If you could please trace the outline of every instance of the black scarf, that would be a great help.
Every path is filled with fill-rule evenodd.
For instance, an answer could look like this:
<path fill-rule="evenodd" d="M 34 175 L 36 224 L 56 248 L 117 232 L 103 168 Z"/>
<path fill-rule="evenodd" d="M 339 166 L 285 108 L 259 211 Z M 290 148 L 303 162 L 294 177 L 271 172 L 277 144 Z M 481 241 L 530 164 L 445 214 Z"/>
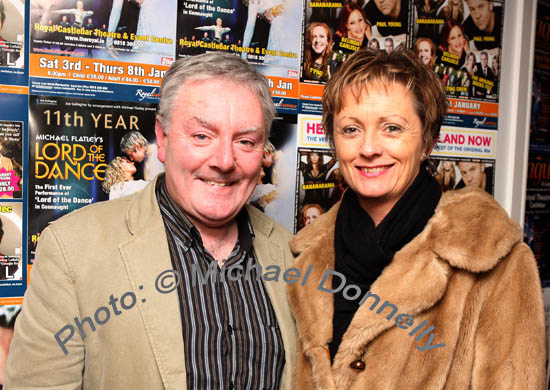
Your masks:
<path fill-rule="evenodd" d="M 379 277 L 383 270 L 391 261 L 395 253 L 408 243 L 422 231 L 428 221 L 432 216 L 441 196 L 441 190 L 437 181 L 421 168 L 420 172 L 405 193 L 376 228 L 369 214 L 360 205 L 354 191 L 350 187 L 344 195 L 336 219 L 334 242 L 335 248 L 335 271 L 343 274 L 346 278 L 346 286 L 352 284 L 359 286 L 361 290 L 361 297 L 369 290 L 373 282 Z M 334 358 L 343 336 L 359 306 L 360 298 L 351 301 L 344 298 L 341 289 L 334 297 L 333 338 L 329 346 L 332 358 Z M 340 283 L 340 279 L 336 276 L 332 279 L 336 288 Z"/>

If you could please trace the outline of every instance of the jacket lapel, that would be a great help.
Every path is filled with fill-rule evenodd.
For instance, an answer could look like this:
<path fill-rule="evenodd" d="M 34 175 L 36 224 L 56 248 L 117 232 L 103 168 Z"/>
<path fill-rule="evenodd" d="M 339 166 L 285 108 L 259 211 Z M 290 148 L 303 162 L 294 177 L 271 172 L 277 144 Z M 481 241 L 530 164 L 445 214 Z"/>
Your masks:
<path fill-rule="evenodd" d="M 156 278 L 163 272 L 172 268 L 165 230 L 155 194 L 155 180 L 151 183 L 133 199 L 128 208 L 127 217 L 127 226 L 132 236 L 130 240 L 120 244 L 119 249 L 129 277 L 133 291 L 137 298 L 137 303 L 155 359 L 157 366 L 166 389 L 186 389 L 186 376 L 180 311 L 177 290 L 170 293 L 160 293 L 155 286 Z M 170 277 L 164 280 L 165 286 L 176 281 Z"/>
<path fill-rule="evenodd" d="M 285 289 L 283 283 L 282 276 L 285 271 L 285 264 L 283 260 L 285 257 L 284 250 L 280 243 L 270 239 L 271 233 L 274 227 L 273 221 L 253 207 L 247 206 L 248 213 L 255 233 L 255 239 L 253 243 L 255 257 L 257 261 L 262 267 L 262 274 L 272 271 L 276 268 L 280 270 L 279 281 L 265 281 L 264 285 L 275 313 L 285 348 L 285 357 L 287 364 L 285 364 L 285 372 L 290 373 L 294 367 L 288 367 L 288 362 L 294 362 L 295 346 L 296 335 L 294 331 L 294 327 L 290 326 L 294 321 L 289 307 Z M 288 381 L 288 385 L 283 384 L 283 388 L 290 388 L 291 379 L 290 375 L 286 375 Z"/>

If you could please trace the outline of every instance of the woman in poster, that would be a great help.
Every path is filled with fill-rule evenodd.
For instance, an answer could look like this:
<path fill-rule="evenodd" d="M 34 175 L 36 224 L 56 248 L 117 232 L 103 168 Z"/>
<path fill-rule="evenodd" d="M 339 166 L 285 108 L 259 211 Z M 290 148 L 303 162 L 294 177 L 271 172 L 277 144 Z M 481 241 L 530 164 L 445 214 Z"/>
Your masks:
<path fill-rule="evenodd" d="M 444 2 L 444 0 L 415 0 L 415 4 L 417 12 L 417 19 L 427 21 L 424 23 L 417 23 L 418 27 L 418 31 L 417 36 L 429 38 L 434 41 L 438 39 L 439 35 L 439 29 L 440 25 L 432 21 L 437 18 L 436 12 Z"/>
<path fill-rule="evenodd" d="M 435 176 L 435 178 L 439 183 L 443 192 L 450 190 L 454 188 L 456 184 L 456 171 L 455 166 L 453 161 L 443 161 L 439 167 L 439 172 Z"/>
<path fill-rule="evenodd" d="M 472 91 L 472 79 L 477 70 L 476 60 L 474 52 L 470 52 L 467 56 L 465 65 L 460 69 L 465 72 L 465 77 L 462 78 L 462 86 L 468 88 L 468 96 L 472 96 L 473 92 Z"/>
<path fill-rule="evenodd" d="M 450 19 L 454 19 L 460 23 L 464 23 L 464 7 L 463 0 L 448 0 L 447 5 L 442 8 L 438 15 L 438 17 L 446 20 Z"/>
<path fill-rule="evenodd" d="M 445 22 L 442 30 L 440 43 L 438 49 L 437 58 L 438 56 L 438 63 L 441 63 L 445 66 L 450 66 L 455 69 L 460 69 L 465 63 L 466 56 L 469 52 L 469 48 L 468 43 L 465 37 L 462 25 L 454 19 L 450 19 Z"/>
<path fill-rule="evenodd" d="M 336 33 L 334 48 L 333 51 L 341 51 L 344 53 L 352 53 L 368 45 L 368 41 L 372 38 L 371 26 L 367 23 L 363 9 L 355 3 L 345 3 L 340 12 L 338 26 Z"/>
<path fill-rule="evenodd" d="M 134 180 L 133 176 L 136 172 L 134 162 L 122 157 L 117 156 L 109 163 L 105 171 L 105 178 L 102 185 L 105 192 L 109 194 L 109 200 L 118 198 L 132 194 L 142 189 L 147 185 L 147 181 L 143 180 Z"/>
<path fill-rule="evenodd" d="M 304 62 L 304 71 L 305 79 L 309 80 L 322 81 L 326 82 L 329 77 L 328 63 L 332 45 L 332 34 L 330 29 L 326 24 L 318 22 L 312 22 L 306 30 L 305 39 Z"/>
<path fill-rule="evenodd" d="M 431 39 L 425 38 L 420 38 L 416 40 L 414 46 L 414 50 L 421 62 L 425 65 L 432 69 L 435 63 L 436 56 L 436 52 L 435 47 Z"/>
<path fill-rule="evenodd" d="M 304 185 L 319 185 L 327 182 L 327 176 L 330 170 L 336 163 L 335 159 L 331 158 L 327 163 L 323 163 L 323 154 L 316 151 L 307 152 L 307 163 L 300 161 L 300 170 L 303 176 Z M 326 209 L 329 201 L 328 196 L 328 192 L 326 188 L 313 188 L 311 189 L 306 189 L 304 198 L 302 203 L 319 204 Z"/>
<path fill-rule="evenodd" d="M 334 147 L 340 168 L 349 187 L 341 202 L 299 231 L 289 244 L 296 258 L 293 265 L 301 276 L 308 272 L 307 283 L 288 284 L 287 291 L 298 334 L 295 389 L 473 389 L 543 389 L 546 358 L 544 310 L 540 280 L 534 256 L 523 240 L 522 230 L 489 194 L 474 188 L 442 193 L 439 184 L 424 168 L 439 134 L 447 109 L 446 94 L 434 72 L 421 65 L 413 51 L 395 51 L 389 55 L 363 49 L 350 57 L 327 83 L 323 96 L 323 129 Z"/>

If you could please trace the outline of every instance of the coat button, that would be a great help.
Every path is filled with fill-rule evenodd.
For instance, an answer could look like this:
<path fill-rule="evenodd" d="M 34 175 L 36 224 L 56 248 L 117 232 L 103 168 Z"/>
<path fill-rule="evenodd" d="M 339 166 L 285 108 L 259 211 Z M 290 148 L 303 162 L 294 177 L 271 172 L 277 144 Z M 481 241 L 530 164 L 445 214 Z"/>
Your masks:
<path fill-rule="evenodd" d="M 362 360 L 356 360 L 350 364 L 350 368 L 361 371 L 365 370 L 366 365 L 365 364 Z"/>

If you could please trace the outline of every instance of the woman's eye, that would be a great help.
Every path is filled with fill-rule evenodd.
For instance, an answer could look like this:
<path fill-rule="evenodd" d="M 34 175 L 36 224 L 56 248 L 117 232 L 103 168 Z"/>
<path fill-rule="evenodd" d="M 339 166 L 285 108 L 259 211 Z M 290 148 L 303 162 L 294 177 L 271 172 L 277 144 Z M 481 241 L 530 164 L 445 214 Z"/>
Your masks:
<path fill-rule="evenodd" d="M 388 125 L 386 128 L 387 131 L 391 133 L 394 132 L 396 132 L 401 131 L 401 127 L 394 125 Z"/>
<path fill-rule="evenodd" d="M 352 135 L 357 133 L 358 131 L 358 129 L 354 127 L 347 127 L 342 130 L 342 132 L 343 134 Z"/>

